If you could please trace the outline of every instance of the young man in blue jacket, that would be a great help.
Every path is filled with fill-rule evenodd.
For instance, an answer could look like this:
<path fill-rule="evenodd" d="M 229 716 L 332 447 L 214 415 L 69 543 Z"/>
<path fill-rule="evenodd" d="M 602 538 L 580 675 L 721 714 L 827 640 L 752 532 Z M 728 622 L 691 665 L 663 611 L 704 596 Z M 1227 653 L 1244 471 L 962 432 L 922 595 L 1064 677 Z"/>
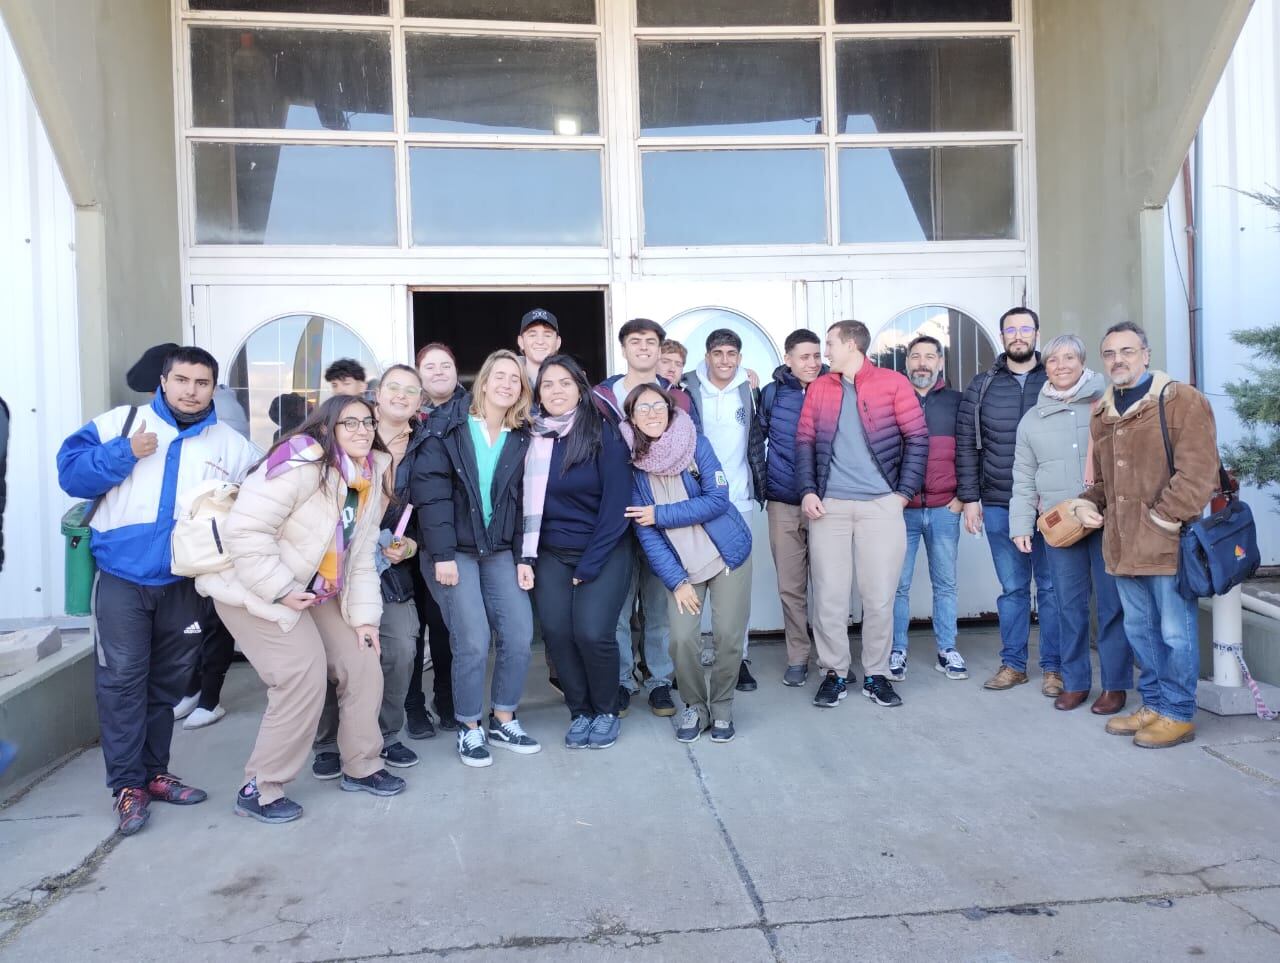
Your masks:
<path fill-rule="evenodd" d="M 95 687 L 104 759 L 122 836 L 138 832 L 147 820 L 152 799 L 188 806 L 205 800 L 207 794 L 181 782 L 168 771 L 174 705 L 182 698 L 199 655 L 204 630 L 199 620 L 208 607 L 190 580 L 172 575 L 170 542 L 180 494 L 206 480 L 240 481 L 259 454 L 240 434 L 218 421 L 212 402 L 218 371 L 217 361 L 203 349 L 183 346 L 167 356 L 153 403 L 139 410 L 124 405 L 98 416 L 65 440 L 57 456 L 60 486 L 72 497 L 101 500 L 91 522 L 90 547 L 99 570 L 93 604 L 96 651 Z"/>

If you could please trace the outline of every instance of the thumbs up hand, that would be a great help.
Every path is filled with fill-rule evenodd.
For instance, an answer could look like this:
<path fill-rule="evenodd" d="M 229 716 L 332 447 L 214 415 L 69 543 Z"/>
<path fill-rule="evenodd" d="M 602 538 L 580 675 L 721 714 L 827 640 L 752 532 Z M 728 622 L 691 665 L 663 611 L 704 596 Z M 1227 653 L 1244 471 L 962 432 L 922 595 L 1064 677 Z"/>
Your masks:
<path fill-rule="evenodd" d="M 146 422 L 142 420 L 135 434 L 131 437 L 130 442 L 131 449 L 136 458 L 141 459 L 153 454 L 158 448 L 158 439 L 156 433 L 146 431 Z"/>

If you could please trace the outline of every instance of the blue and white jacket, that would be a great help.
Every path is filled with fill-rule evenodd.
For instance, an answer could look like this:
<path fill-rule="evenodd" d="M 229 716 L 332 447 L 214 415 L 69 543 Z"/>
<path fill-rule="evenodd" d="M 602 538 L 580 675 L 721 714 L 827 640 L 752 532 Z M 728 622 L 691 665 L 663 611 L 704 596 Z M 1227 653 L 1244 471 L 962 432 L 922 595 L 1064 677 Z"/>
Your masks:
<path fill-rule="evenodd" d="M 180 580 L 171 573 L 171 536 L 177 514 L 179 494 L 202 482 L 213 479 L 240 482 L 261 453 L 234 429 L 219 423 L 213 410 L 206 419 L 180 430 L 159 391 L 149 406 L 139 408 L 129 433 L 135 434 L 142 428 L 157 435 L 158 450 L 141 460 L 134 456 L 129 439 L 119 437 L 131 407 L 119 406 L 95 418 L 64 441 L 56 457 L 61 488 L 72 497 L 90 499 L 105 495 L 91 522 L 90 547 L 99 569 L 120 578 L 143 585 L 164 585 Z"/>

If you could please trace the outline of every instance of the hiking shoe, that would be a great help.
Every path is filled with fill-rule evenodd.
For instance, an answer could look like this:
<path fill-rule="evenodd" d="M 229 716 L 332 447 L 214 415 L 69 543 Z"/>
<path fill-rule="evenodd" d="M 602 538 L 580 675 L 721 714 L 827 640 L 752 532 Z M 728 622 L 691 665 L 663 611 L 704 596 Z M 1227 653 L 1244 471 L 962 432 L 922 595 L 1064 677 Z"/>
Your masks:
<path fill-rule="evenodd" d="M 438 728 L 442 731 L 456 731 L 459 727 L 454 711 L 451 706 L 447 707 L 447 711 L 441 708 L 438 702 L 433 702 L 432 708 L 435 714 Z"/>
<path fill-rule="evenodd" d="M 303 815 L 303 807 L 286 797 L 282 797 L 266 805 L 261 804 L 255 780 L 251 780 L 237 794 L 237 800 L 233 811 L 236 815 L 252 818 L 265 823 L 284 823 L 294 821 Z"/>
<path fill-rule="evenodd" d="M 621 718 L 625 717 L 629 710 L 632 693 L 626 686 L 619 685 L 617 716 Z"/>
<path fill-rule="evenodd" d="M 714 743 L 727 743 L 733 740 L 736 733 L 732 721 L 718 720 L 712 724 L 710 740 Z"/>
<path fill-rule="evenodd" d="M 165 802 L 177 805 L 193 805 L 207 800 L 207 793 L 203 790 L 183 784 L 178 778 L 168 773 L 154 775 L 148 782 L 146 790 L 152 800 Z"/>
<path fill-rule="evenodd" d="M 670 717 L 675 715 L 676 709 L 672 699 L 670 685 L 660 685 L 651 690 L 648 696 L 648 702 L 654 715 L 661 717 Z"/>
<path fill-rule="evenodd" d="M 963 680 L 968 678 L 967 668 L 963 659 L 957 650 L 953 648 L 938 654 L 934 669 L 945 674 L 948 679 Z"/>
<path fill-rule="evenodd" d="M 524 731 L 518 720 L 514 718 L 508 722 L 500 723 L 491 712 L 489 719 L 488 732 L 488 739 L 495 745 L 503 747 L 519 754 L 532 754 L 540 752 L 542 746 Z"/>
<path fill-rule="evenodd" d="M 686 707 L 681 716 L 675 735 L 677 741 L 684 743 L 692 743 L 697 741 L 704 728 L 696 708 Z"/>
<path fill-rule="evenodd" d="M 573 719 L 564 740 L 566 749 L 581 749 L 588 747 L 589 737 L 593 723 L 593 717 L 586 715 L 580 715 Z"/>
<path fill-rule="evenodd" d="M 983 687 L 988 690 L 1003 691 L 1028 682 L 1028 677 L 1026 673 L 1002 664 L 996 674 L 983 683 Z"/>
<path fill-rule="evenodd" d="M 419 740 L 433 738 L 437 733 L 430 714 L 424 706 L 406 710 L 406 732 L 410 739 Z"/>
<path fill-rule="evenodd" d="M 589 735 L 589 749 L 603 749 L 611 747 L 615 744 L 620 733 L 620 721 L 615 714 L 602 714 L 595 717 L 591 724 Z"/>
<path fill-rule="evenodd" d="M 471 767 L 486 767 L 492 765 L 492 758 L 486 745 L 486 739 L 484 729 L 478 726 L 475 728 L 459 727 L 457 738 L 457 749 L 460 760 L 464 765 Z"/>
<path fill-rule="evenodd" d="M 197 708 L 199 701 L 199 693 L 185 696 L 173 707 L 173 713 L 175 720 L 183 720 Z"/>
<path fill-rule="evenodd" d="M 118 816 L 118 831 L 121 836 L 130 836 L 141 830 L 148 820 L 150 796 L 146 790 L 140 787 L 125 787 L 117 793 L 113 807 Z"/>
<path fill-rule="evenodd" d="M 802 687 L 807 683 L 808 665 L 789 665 L 786 670 L 781 683 L 790 687 Z"/>
<path fill-rule="evenodd" d="M 389 766 L 397 768 L 407 768 L 417 765 L 419 761 L 418 755 L 398 741 L 383 748 L 380 754 L 381 758 Z"/>
<path fill-rule="evenodd" d="M 341 775 L 341 762 L 339 753 L 333 752 L 318 752 L 313 760 L 312 771 L 314 777 L 321 780 L 329 780 L 337 778 Z"/>
<path fill-rule="evenodd" d="M 752 675 L 749 669 L 750 660 L 745 659 L 741 661 L 736 688 L 735 690 L 745 692 L 755 691 L 758 687 L 757 681 Z"/>
<path fill-rule="evenodd" d="M 397 795 L 407 787 L 404 778 L 392 775 L 384 768 L 362 778 L 357 778 L 343 774 L 340 785 L 341 790 L 351 792 L 362 791 L 378 796 L 384 797 Z"/>
<path fill-rule="evenodd" d="M 907 655 L 905 651 L 895 650 L 891 651 L 889 663 L 889 675 L 892 680 L 900 682 L 905 680 L 907 665 Z"/>
<path fill-rule="evenodd" d="M 829 670 L 820 685 L 818 690 L 813 699 L 813 704 L 818 707 L 829 708 L 837 707 L 838 703 L 847 697 L 847 686 L 845 680 L 837 676 L 834 670 Z"/>
<path fill-rule="evenodd" d="M 218 704 L 212 710 L 199 707 L 193 710 L 183 722 L 183 730 L 194 730 L 212 725 L 224 718 L 226 714 L 225 708 Z"/>
<path fill-rule="evenodd" d="M 862 689 L 863 695 L 870 699 L 878 705 L 884 707 L 896 707 L 902 704 L 901 698 L 896 694 L 890 681 L 887 677 L 879 675 L 867 676 L 864 681 Z"/>

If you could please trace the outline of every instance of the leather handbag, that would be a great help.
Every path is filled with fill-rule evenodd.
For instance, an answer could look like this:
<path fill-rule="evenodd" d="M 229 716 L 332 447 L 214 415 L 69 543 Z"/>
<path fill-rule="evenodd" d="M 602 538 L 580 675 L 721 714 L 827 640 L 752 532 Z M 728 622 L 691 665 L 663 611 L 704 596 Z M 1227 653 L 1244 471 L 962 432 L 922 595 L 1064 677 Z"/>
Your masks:
<path fill-rule="evenodd" d="M 1038 517 L 1037 528 L 1049 546 L 1056 548 L 1070 547 L 1083 539 L 1091 530 L 1085 527 L 1079 520 L 1072 508 L 1073 499 L 1066 499 L 1050 508 Z"/>

